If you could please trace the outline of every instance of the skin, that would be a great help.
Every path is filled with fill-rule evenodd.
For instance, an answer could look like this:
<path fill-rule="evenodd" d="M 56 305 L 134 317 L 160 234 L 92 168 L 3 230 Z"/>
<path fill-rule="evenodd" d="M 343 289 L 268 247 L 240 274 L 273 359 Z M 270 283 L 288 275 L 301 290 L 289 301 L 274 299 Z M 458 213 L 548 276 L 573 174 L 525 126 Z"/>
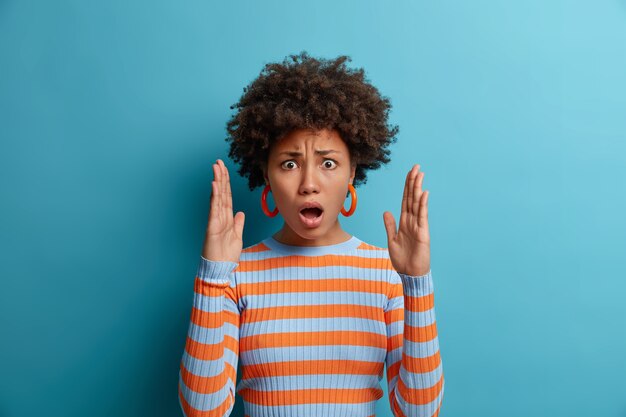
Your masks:
<path fill-rule="evenodd" d="M 298 129 L 290 132 L 271 148 L 264 174 L 266 184 L 270 185 L 273 199 L 284 220 L 283 227 L 272 236 L 281 243 L 299 246 L 318 246 L 335 244 L 347 241 L 352 236 L 341 228 L 338 218 L 345 201 L 349 183 L 352 183 L 355 175 L 356 165 L 351 164 L 349 149 L 336 131 L 323 130 L 317 131 Z M 298 208 L 307 201 L 317 201 L 324 209 L 322 223 L 317 228 L 308 228 L 301 222 Z M 316 150 L 333 151 L 325 155 L 315 154 Z M 298 152 L 302 155 L 289 155 L 284 152 Z"/>
<path fill-rule="evenodd" d="M 350 163 L 349 150 L 336 131 L 326 129 L 318 131 L 298 129 L 281 139 L 271 150 L 264 173 L 266 183 L 270 185 L 275 203 L 284 220 L 284 226 L 272 236 L 281 243 L 300 246 L 319 246 L 344 242 L 352 236 L 340 228 L 338 217 L 348 191 L 348 184 L 353 182 L 356 167 Z M 391 212 L 383 211 L 383 220 L 387 236 L 388 249 L 391 262 L 396 272 L 414 276 L 426 275 L 430 270 L 430 240 L 428 224 L 428 191 L 422 191 L 424 172 L 420 172 L 420 164 L 415 164 L 406 176 L 401 207 L 399 229 Z M 229 173 L 221 159 L 213 165 L 214 177 L 212 184 L 211 205 L 202 256 L 208 260 L 238 262 L 243 246 L 243 231 L 245 216 L 241 211 L 233 215 Z M 317 200 L 325 210 L 321 226 L 309 230 L 299 219 L 298 208 L 304 201 Z M 316 155 L 315 150 L 336 150 L 328 155 Z M 301 152 L 300 156 L 289 156 L 281 152 Z"/>

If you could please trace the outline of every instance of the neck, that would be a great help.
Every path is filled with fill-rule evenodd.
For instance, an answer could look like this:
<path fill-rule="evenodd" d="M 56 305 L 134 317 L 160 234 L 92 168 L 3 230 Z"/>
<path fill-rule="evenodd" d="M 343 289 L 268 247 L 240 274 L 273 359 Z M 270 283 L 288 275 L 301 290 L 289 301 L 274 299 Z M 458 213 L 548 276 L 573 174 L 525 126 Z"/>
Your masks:
<path fill-rule="evenodd" d="M 289 227 L 287 223 L 284 223 L 281 229 L 272 236 L 279 242 L 284 244 L 298 246 L 321 246 L 337 244 L 349 240 L 352 236 L 341 228 L 338 220 L 333 227 L 322 236 L 306 237 L 301 236 Z"/>

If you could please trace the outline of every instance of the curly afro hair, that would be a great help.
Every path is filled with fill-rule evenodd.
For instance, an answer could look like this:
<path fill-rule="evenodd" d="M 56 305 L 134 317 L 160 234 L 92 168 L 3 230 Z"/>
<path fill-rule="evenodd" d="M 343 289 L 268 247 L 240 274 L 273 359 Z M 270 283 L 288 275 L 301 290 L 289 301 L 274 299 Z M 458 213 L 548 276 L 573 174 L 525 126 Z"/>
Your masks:
<path fill-rule="evenodd" d="M 397 140 L 398 126 L 388 125 L 387 120 L 391 105 L 387 97 L 381 96 L 377 88 L 369 83 L 362 68 L 352 69 L 346 67 L 345 62 L 351 60 L 350 56 L 342 55 L 332 60 L 311 57 L 305 50 L 296 55 L 289 55 L 280 63 L 267 63 L 260 74 L 244 91 L 238 102 L 229 107 L 238 109 L 227 123 L 228 136 L 225 140 L 231 142 L 228 156 L 241 165 L 237 173 L 247 178 L 250 190 L 265 185 L 264 172 L 272 145 L 293 129 L 302 128 L 336 130 L 349 149 L 351 162 L 356 168 L 353 183 L 354 187 L 367 182 L 366 171 L 379 168 L 381 164 L 390 162 L 388 146 Z"/>

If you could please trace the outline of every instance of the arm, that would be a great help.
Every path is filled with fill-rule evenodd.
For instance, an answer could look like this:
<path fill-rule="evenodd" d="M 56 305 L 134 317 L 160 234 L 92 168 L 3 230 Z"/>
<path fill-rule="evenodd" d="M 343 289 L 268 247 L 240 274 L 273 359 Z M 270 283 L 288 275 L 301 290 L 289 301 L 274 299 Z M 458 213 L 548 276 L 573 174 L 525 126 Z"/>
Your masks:
<path fill-rule="evenodd" d="M 393 269 L 390 284 L 390 293 L 385 313 L 388 340 L 386 362 L 389 400 L 392 412 L 397 417 L 438 417 L 444 393 L 444 380 L 435 319 L 433 282 L 430 269 L 425 275 L 415 276 L 399 274 Z"/>
<path fill-rule="evenodd" d="M 239 347 L 239 324 L 240 314 L 237 304 L 234 270 L 238 264 L 230 261 L 212 261 L 201 257 L 194 283 L 194 296 L 190 324 L 180 367 L 179 380 L 179 402 L 186 417 L 202 416 L 207 417 L 221 417 L 230 415 L 235 402 L 235 388 Z"/>

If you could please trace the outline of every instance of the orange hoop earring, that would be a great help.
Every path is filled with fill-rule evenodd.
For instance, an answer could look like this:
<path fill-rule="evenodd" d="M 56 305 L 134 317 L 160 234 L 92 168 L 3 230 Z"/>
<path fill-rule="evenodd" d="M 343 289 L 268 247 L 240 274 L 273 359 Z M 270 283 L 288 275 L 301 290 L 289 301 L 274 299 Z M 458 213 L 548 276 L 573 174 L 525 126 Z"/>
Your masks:
<path fill-rule="evenodd" d="M 261 205 L 264 213 L 269 217 L 274 217 L 276 216 L 278 212 L 278 208 L 276 207 L 271 213 L 267 205 L 267 195 L 270 190 L 270 188 L 269 184 L 267 184 L 264 189 L 261 198 Z"/>
<path fill-rule="evenodd" d="M 351 196 L 351 205 L 349 211 L 346 211 L 342 205 L 341 212 L 342 214 L 347 217 L 351 216 L 354 212 L 356 208 L 357 204 L 357 197 L 355 189 L 352 184 L 348 185 Z"/>

